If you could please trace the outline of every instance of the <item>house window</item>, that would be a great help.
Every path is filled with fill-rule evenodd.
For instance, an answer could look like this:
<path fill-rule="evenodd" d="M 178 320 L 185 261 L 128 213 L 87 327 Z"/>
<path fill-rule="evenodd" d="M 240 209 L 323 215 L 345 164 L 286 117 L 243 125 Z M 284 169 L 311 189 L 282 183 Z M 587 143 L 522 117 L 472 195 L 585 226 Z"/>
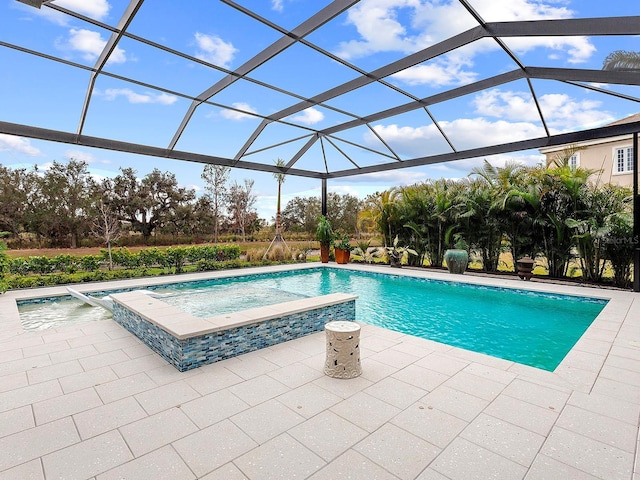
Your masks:
<path fill-rule="evenodd" d="M 578 154 L 573 154 L 569 159 L 568 164 L 571 169 L 572 170 L 576 170 L 579 166 L 579 161 Z"/>
<path fill-rule="evenodd" d="M 622 173 L 633 172 L 633 147 L 624 147 L 622 148 L 616 148 L 614 151 L 615 165 L 614 163 L 615 173 Z"/>

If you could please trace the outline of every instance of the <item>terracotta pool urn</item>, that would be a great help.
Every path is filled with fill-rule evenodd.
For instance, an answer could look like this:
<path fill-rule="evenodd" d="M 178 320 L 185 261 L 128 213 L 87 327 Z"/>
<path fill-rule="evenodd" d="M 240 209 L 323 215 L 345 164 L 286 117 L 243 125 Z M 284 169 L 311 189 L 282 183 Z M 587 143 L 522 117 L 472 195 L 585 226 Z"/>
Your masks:
<path fill-rule="evenodd" d="M 517 274 L 521 279 L 526 281 L 530 280 L 533 275 L 532 271 L 535 265 L 535 261 L 527 255 L 517 261 Z"/>

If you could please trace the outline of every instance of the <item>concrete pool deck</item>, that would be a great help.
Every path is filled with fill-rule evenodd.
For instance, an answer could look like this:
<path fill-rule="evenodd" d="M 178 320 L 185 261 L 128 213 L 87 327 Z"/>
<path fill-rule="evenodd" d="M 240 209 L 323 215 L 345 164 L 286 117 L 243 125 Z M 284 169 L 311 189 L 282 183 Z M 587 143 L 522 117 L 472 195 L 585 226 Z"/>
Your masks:
<path fill-rule="evenodd" d="M 18 320 L 15 299 L 64 293 L 64 287 L 9 292 L 0 296 L 0 479 L 223 479 L 417 479 L 421 480 L 516 479 L 538 480 L 567 479 L 640 480 L 638 425 L 640 410 L 640 296 L 636 293 L 466 275 L 454 277 L 446 273 L 351 265 L 343 267 L 373 271 L 612 299 L 554 373 L 364 324 L 361 336 L 362 376 L 347 381 L 324 376 L 325 340 L 323 332 L 181 373 L 112 320 L 24 333 Z M 169 282 L 167 277 L 76 286 L 81 292 Z M 179 276 L 179 281 L 293 268 L 267 268 Z M 294 268 L 318 267 L 312 263 Z"/>

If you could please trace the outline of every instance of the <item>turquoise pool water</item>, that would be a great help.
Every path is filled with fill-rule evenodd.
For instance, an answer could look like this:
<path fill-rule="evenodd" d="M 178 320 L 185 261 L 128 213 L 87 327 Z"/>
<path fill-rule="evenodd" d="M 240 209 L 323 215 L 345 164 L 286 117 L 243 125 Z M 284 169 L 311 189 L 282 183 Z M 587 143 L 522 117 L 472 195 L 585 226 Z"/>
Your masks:
<path fill-rule="evenodd" d="M 198 316 L 210 316 L 227 311 L 240 310 L 271 303 L 338 292 L 351 293 L 359 296 L 356 305 L 356 316 L 358 321 L 425 338 L 551 371 L 558 365 L 606 304 L 606 300 L 462 284 L 391 275 L 322 268 L 315 269 L 173 284 L 151 288 L 168 296 L 163 300 Z M 92 314 L 104 319 L 103 309 L 81 306 L 76 300 L 58 301 L 54 309 L 57 317 L 74 317 L 76 311 L 87 321 Z M 40 304 L 40 314 L 31 315 L 43 323 L 42 316 L 48 308 L 46 304 Z M 24 309 L 34 309 L 33 305 L 20 305 L 21 317 Z M 105 295 L 110 292 L 101 292 L 95 296 Z M 73 309 L 65 314 L 65 308 Z"/>
<path fill-rule="evenodd" d="M 186 289 L 193 291 L 195 285 L 212 293 L 219 288 L 227 289 L 236 284 L 238 295 L 242 296 L 243 285 L 255 289 L 276 289 L 287 294 L 315 296 L 338 292 L 352 293 L 359 296 L 356 305 L 356 320 L 374 325 L 552 371 L 562 360 L 606 304 L 604 300 L 471 285 L 454 282 L 433 281 L 395 275 L 373 274 L 342 270 L 319 269 L 308 271 L 250 276 L 230 279 L 172 285 L 167 291 Z"/>

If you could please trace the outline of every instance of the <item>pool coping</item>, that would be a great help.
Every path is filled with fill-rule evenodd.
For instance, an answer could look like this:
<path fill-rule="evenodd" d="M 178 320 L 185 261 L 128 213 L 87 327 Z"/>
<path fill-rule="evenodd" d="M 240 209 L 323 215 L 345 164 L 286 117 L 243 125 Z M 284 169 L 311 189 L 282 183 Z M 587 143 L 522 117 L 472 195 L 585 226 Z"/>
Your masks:
<path fill-rule="evenodd" d="M 510 363 L 513 369 L 537 376 L 583 392 L 589 392 L 594 384 L 633 301 L 634 292 L 537 282 L 526 282 L 513 277 L 489 277 L 469 275 L 454 275 L 444 272 L 408 268 L 392 269 L 388 266 L 357 264 L 338 265 L 334 264 L 307 263 L 188 274 L 172 276 L 130 279 L 111 282 L 100 282 L 72 285 L 81 293 L 139 287 L 258 274 L 322 268 L 342 269 L 402 276 L 520 290 L 598 298 L 608 300 L 607 304 L 554 371 L 550 372 L 495 357 L 496 364 Z M 20 300 L 63 295 L 67 294 L 65 286 L 9 291 L 0 296 L 0 340 L 25 332 L 21 325 L 16 301 Z M 479 353 L 460 349 L 474 355 Z"/>
<path fill-rule="evenodd" d="M 110 295 L 114 302 L 137 314 L 149 322 L 157 326 L 178 339 L 185 339 L 257 323 L 272 319 L 334 305 L 358 299 L 356 295 L 337 293 L 301 299 L 227 313 L 204 318 L 192 315 L 164 302 L 159 298 L 153 298 L 139 291 L 132 291 Z"/>

